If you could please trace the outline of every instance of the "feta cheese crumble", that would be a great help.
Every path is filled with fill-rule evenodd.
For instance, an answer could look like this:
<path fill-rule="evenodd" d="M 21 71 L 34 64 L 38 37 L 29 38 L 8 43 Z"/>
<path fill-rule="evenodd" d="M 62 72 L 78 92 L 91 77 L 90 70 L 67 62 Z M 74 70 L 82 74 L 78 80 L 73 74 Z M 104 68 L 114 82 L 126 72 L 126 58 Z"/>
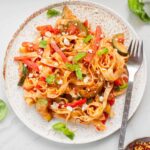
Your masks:
<path fill-rule="evenodd" d="M 63 84 L 63 80 L 60 79 L 57 83 L 60 85 Z"/>
<path fill-rule="evenodd" d="M 104 98 L 103 96 L 100 96 L 99 99 L 100 102 L 103 102 Z"/>
<path fill-rule="evenodd" d="M 93 53 L 93 50 L 91 49 L 88 50 L 89 53 Z"/>
<path fill-rule="evenodd" d="M 70 111 L 73 111 L 73 108 L 71 106 L 67 106 L 66 109 Z"/>
<path fill-rule="evenodd" d="M 83 81 L 85 83 L 86 83 L 90 80 L 89 76 L 86 76 Z"/>
<path fill-rule="evenodd" d="M 86 110 L 88 106 L 87 104 L 83 104 L 82 107 L 82 111 Z"/>
<path fill-rule="evenodd" d="M 53 104 L 51 106 L 52 109 L 58 109 L 59 104 L 55 102 L 53 102 Z"/>
<path fill-rule="evenodd" d="M 68 46 L 70 45 L 70 41 L 66 38 L 64 38 L 64 43 L 67 47 Z"/>

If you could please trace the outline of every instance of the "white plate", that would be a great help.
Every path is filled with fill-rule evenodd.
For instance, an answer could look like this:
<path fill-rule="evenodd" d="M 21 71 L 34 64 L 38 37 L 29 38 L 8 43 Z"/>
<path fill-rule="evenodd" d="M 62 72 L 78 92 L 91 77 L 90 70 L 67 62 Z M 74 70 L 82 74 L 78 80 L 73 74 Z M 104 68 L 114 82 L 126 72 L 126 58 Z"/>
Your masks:
<path fill-rule="evenodd" d="M 97 4 L 91 2 L 79 1 L 73 1 L 71 2 L 64 2 L 51 5 L 36 12 L 27 19 L 20 27 L 13 37 L 13 38 L 9 44 L 7 52 L 7 56 L 5 62 L 5 75 L 6 91 L 8 98 L 9 102 L 17 116 L 21 119 L 23 123 L 36 133 L 46 138 L 57 142 L 73 144 L 86 143 L 102 139 L 113 133 L 120 128 L 125 95 L 120 96 L 117 100 L 113 108 L 115 112 L 114 118 L 107 122 L 107 130 L 103 132 L 97 132 L 93 126 L 76 125 L 69 123 L 69 128 L 73 129 L 77 128 L 75 135 L 75 139 L 72 141 L 67 138 L 63 135 L 54 132 L 51 128 L 52 124 L 59 120 L 55 119 L 48 123 L 41 118 L 34 108 L 30 108 L 25 102 L 23 97 L 23 93 L 22 89 L 17 86 L 19 78 L 18 73 L 18 66 L 13 60 L 14 56 L 20 55 L 18 51 L 19 47 L 23 41 L 32 41 L 37 33 L 35 29 L 35 26 L 49 23 L 53 25 L 58 17 L 55 17 L 51 19 L 47 19 L 46 14 L 46 10 L 49 8 L 55 8 L 61 11 L 64 5 L 67 4 L 80 19 L 83 20 L 88 19 L 94 29 L 96 25 L 101 25 L 102 28 L 107 36 L 120 32 L 124 32 L 126 37 L 126 44 L 128 45 L 130 40 L 133 38 L 139 38 L 135 32 L 127 22 L 123 20 L 120 16 L 110 9 L 105 6 Z M 133 95 L 131 103 L 130 114 L 130 118 L 134 114 L 140 103 L 144 92 L 146 81 L 146 61 L 144 58 L 144 62 L 138 74 L 136 79 L 135 84 L 133 91 Z"/>

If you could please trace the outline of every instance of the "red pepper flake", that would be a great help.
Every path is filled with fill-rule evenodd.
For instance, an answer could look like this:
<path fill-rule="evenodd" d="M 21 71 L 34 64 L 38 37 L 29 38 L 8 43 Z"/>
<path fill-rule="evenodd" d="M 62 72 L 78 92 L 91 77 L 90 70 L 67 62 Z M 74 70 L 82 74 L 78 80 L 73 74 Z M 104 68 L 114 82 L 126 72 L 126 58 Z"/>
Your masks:
<path fill-rule="evenodd" d="M 123 44 L 125 40 L 124 38 L 118 38 L 118 42 Z"/>
<path fill-rule="evenodd" d="M 86 103 L 87 99 L 86 101 L 86 98 L 82 99 L 81 99 L 77 101 L 72 103 L 68 103 L 64 105 L 65 107 L 70 106 L 74 108 L 74 107 L 81 106 L 85 103 Z"/>
<path fill-rule="evenodd" d="M 112 100 L 108 100 L 108 103 L 112 106 L 113 106 L 115 102 L 115 98 L 110 99 Z"/>
<path fill-rule="evenodd" d="M 46 81 L 46 77 L 43 76 L 38 79 L 41 81 Z"/>
<path fill-rule="evenodd" d="M 88 20 L 86 19 L 83 23 L 85 27 L 88 27 Z"/>
<path fill-rule="evenodd" d="M 105 119 L 101 121 L 103 124 L 106 124 L 107 120 L 109 116 L 105 111 L 104 113 Z"/>

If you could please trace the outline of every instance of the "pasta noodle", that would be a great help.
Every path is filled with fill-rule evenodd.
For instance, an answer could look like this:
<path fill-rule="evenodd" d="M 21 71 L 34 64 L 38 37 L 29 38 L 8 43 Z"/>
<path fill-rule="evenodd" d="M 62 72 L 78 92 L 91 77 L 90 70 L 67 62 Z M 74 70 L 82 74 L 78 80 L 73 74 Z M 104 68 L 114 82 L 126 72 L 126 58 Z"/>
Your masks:
<path fill-rule="evenodd" d="M 115 102 L 115 97 L 124 93 L 127 87 L 128 81 L 128 74 L 126 66 L 126 62 L 128 58 L 128 55 L 121 55 L 116 46 L 117 44 L 123 47 L 127 50 L 124 44 L 124 39 L 119 38 L 114 41 L 113 37 L 105 37 L 103 32 L 100 26 L 97 26 L 95 31 L 92 31 L 88 21 L 83 22 L 78 19 L 67 6 L 65 6 L 61 17 L 56 22 L 55 28 L 50 25 L 36 27 L 40 34 L 33 42 L 23 42 L 20 50 L 21 56 L 17 56 L 13 59 L 19 63 L 19 71 L 20 79 L 18 85 L 23 87 L 24 93 L 24 98 L 28 105 L 35 105 L 36 109 L 45 120 L 49 121 L 54 117 L 62 118 L 68 121 L 78 122 L 84 124 L 93 124 L 97 129 L 102 131 L 106 129 L 106 121 L 113 116 L 112 106 Z"/>

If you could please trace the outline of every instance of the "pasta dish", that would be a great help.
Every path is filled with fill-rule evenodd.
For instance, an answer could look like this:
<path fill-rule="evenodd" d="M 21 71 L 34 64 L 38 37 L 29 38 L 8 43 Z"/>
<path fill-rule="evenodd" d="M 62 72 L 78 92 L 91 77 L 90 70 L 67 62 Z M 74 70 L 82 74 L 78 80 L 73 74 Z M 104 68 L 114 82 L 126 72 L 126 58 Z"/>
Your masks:
<path fill-rule="evenodd" d="M 87 20 L 82 21 L 78 19 L 68 7 L 64 6 L 62 14 L 55 10 L 48 10 L 47 14 L 51 17 L 59 16 L 54 26 L 50 25 L 36 26 L 37 36 L 33 41 L 27 41 L 23 42 L 19 50 L 21 56 L 17 56 L 13 59 L 19 64 L 19 76 L 20 78 L 18 84 L 24 91 L 24 99 L 28 105 L 33 105 L 39 114 L 47 121 L 49 121 L 53 118 L 62 118 L 67 121 L 71 121 L 77 123 L 94 125 L 96 129 L 101 131 L 106 129 L 106 121 L 115 115 L 111 107 L 114 105 L 116 96 L 123 94 L 128 86 L 128 73 L 126 63 L 128 60 L 128 54 L 127 49 L 124 43 L 125 41 L 124 33 L 118 33 L 110 37 L 106 37 L 102 28 L 98 24 L 93 31 L 93 28 Z"/>

